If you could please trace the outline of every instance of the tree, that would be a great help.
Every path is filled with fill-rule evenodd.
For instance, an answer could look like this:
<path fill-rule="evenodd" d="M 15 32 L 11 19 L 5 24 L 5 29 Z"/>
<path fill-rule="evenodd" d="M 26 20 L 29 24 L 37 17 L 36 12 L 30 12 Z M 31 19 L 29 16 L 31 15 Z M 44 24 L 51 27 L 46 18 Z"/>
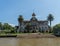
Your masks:
<path fill-rule="evenodd" d="M 54 35 L 60 35 L 60 24 L 58 24 L 53 27 L 53 31 Z"/>
<path fill-rule="evenodd" d="M 0 21 L 0 30 L 2 30 L 2 23 Z"/>
<path fill-rule="evenodd" d="M 11 27 L 11 33 L 16 33 L 16 31 L 15 27 Z"/>
<path fill-rule="evenodd" d="M 31 27 L 30 23 L 28 23 L 25 28 L 27 31 L 27 33 L 29 33 L 31 28 L 29 27 Z"/>
<path fill-rule="evenodd" d="M 4 29 L 6 33 L 14 33 L 15 32 L 15 28 L 8 24 L 9 23 L 4 23 L 3 28 Z"/>
<path fill-rule="evenodd" d="M 19 15 L 18 21 L 20 25 L 20 27 L 22 23 L 24 19 L 23 19 L 22 15 Z"/>
<path fill-rule="evenodd" d="M 10 30 L 8 29 L 10 28 L 8 23 L 4 23 L 3 27 L 5 31 L 6 30 Z"/>
<path fill-rule="evenodd" d="M 51 15 L 53 14 L 49 14 L 49 17 L 48 15 L 47 19 L 50 23 L 50 32 L 51 30 L 51 23 L 54 19 L 55 18 Z"/>
<path fill-rule="evenodd" d="M 22 24 L 24 19 L 22 15 L 19 15 L 18 19 L 19 25 L 18 33 L 19 32 L 21 32 L 23 30 L 20 28 Z"/>

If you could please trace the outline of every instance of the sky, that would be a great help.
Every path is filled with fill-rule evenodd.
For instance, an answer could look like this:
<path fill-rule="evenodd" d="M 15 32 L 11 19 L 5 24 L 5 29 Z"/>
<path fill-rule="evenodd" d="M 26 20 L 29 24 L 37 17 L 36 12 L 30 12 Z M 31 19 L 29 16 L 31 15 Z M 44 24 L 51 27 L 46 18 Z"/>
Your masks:
<path fill-rule="evenodd" d="M 46 20 L 48 15 L 51 14 L 54 16 L 54 21 L 52 21 L 52 24 L 53 26 L 60 23 L 60 0 L 0 0 L 0 22 L 4 23 L 8 23 L 12 25 L 18 25 L 18 20 L 17 20 L 20 14 L 21 15 L 22 15 L 24 19 L 25 20 L 29 20 L 32 16 L 33 11 L 36 15 L 36 18 L 39 20 Z"/>

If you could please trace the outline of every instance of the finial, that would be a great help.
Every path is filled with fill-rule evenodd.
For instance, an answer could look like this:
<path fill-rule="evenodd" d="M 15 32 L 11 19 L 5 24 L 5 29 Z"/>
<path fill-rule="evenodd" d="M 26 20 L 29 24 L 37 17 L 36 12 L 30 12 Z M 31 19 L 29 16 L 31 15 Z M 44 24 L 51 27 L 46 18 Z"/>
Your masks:
<path fill-rule="evenodd" d="M 36 16 L 34 12 L 35 9 L 33 9 L 33 13 L 32 16 Z"/>
<path fill-rule="evenodd" d="M 33 8 L 33 12 L 34 14 L 34 10 Z"/>

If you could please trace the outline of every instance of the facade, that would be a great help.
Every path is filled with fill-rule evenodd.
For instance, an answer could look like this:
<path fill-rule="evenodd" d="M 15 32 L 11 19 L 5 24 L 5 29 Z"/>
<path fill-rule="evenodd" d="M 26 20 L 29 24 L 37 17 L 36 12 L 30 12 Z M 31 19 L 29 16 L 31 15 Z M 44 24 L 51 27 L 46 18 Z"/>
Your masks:
<path fill-rule="evenodd" d="M 19 27 L 17 31 L 20 32 L 44 32 L 48 31 L 48 21 L 47 20 L 43 21 L 44 20 L 41 21 L 37 19 L 35 13 L 34 14 L 33 12 L 32 17 L 29 21 L 25 20 L 24 19 L 22 23 L 19 23 Z"/>

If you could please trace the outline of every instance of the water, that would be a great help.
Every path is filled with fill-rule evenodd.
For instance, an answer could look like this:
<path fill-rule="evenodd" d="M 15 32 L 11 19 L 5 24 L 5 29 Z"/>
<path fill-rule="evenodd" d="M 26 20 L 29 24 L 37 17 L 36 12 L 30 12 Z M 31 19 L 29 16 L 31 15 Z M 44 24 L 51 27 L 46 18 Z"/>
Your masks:
<path fill-rule="evenodd" d="M 45 38 L 33 39 L 26 39 L 14 38 L 0 38 L 0 46 L 60 46 L 60 38 Z"/>

